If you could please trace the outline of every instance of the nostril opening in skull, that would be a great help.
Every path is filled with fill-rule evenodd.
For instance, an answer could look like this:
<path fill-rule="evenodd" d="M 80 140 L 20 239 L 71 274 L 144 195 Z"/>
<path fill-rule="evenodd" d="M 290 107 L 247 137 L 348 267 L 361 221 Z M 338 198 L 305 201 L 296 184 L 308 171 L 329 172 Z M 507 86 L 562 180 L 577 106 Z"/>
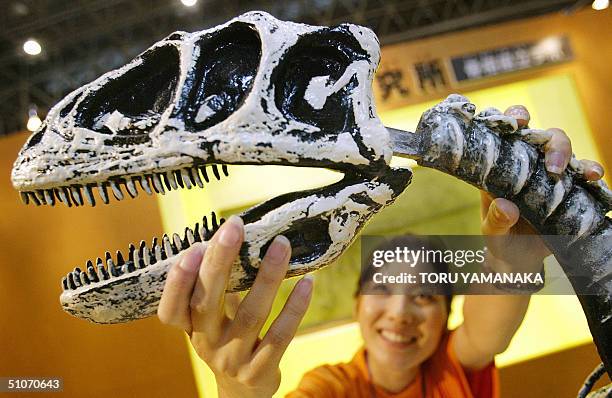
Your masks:
<path fill-rule="evenodd" d="M 199 50 L 199 54 L 191 76 L 188 76 L 184 91 L 188 95 L 184 95 L 178 108 L 176 116 L 182 118 L 187 129 L 191 131 L 200 131 L 208 128 L 223 121 L 242 105 L 251 89 L 260 61 L 262 44 L 259 34 L 251 24 L 236 22 L 222 30 L 204 35 L 196 42 L 196 46 Z"/>
<path fill-rule="evenodd" d="M 119 76 L 112 76 L 104 83 L 100 89 L 88 94 L 78 106 L 76 120 L 78 126 L 87 128 L 101 133 L 125 135 L 143 134 L 157 123 L 161 114 L 169 105 L 173 99 L 180 72 L 178 50 L 173 46 L 168 45 L 148 50 L 140 56 L 141 63 Z"/>
<path fill-rule="evenodd" d="M 336 91 L 318 95 L 309 101 L 308 87 L 312 83 L 318 86 L 322 92 L 328 90 L 346 74 L 352 72 L 346 69 L 355 61 L 368 60 L 367 54 L 345 26 L 327 29 L 302 36 L 298 41 L 283 57 L 271 77 L 271 81 L 274 86 L 275 104 L 285 117 L 319 127 L 322 131 L 319 135 L 349 131 L 355 123 L 353 113 L 352 99 L 349 94 L 357 84 L 356 76 L 348 76 L 347 83 Z M 313 103 L 313 99 L 320 101 L 321 97 L 325 102 Z"/>

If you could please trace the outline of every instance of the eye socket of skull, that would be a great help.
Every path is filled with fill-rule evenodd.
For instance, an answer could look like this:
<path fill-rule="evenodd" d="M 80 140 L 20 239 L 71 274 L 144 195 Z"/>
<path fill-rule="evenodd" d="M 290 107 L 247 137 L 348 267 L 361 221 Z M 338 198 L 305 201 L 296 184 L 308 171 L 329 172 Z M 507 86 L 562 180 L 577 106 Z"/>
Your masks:
<path fill-rule="evenodd" d="M 328 76 L 325 86 L 330 86 L 340 79 L 352 62 L 360 60 L 368 60 L 368 55 L 344 25 L 333 28 L 326 29 L 302 36 L 292 48 L 284 55 L 279 64 L 272 73 L 271 81 L 274 86 L 275 104 L 285 117 L 319 127 L 323 135 L 345 131 L 349 131 L 355 124 L 353 112 L 352 99 L 349 94 L 357 84 L 357 76 L 352 76 L 347 84 L 336 92 L 329 95 L 321 109 L 315 109 L 305 97 L 306 91 L 313 78 Z"/>
<path fill-rule="evenodd" d="M 116 78 L 111 78 L 103 84 L 101 88 L 90 93 L 79 103 L 76 115 L 76 125 L 108 135 L 114 133 L 103 120 L 118 111 L 122 117 L 129 119 L 128 123 L 118 127 L 116 133 L 122 135 L 141 134 L 152 127 L 159 120 L 159 116 L 169 105 L 173 100 L 180 73 L 180 63 L 178 49 L 172 45 L 167 45 L 148 50 L 139 57 L 142 62 Z M 138 128 L 133 124 L 144 120 L 143 128 Z"/>
<path fill-rule="evenodd" d="M 201 131 L 221 122 L 241 106 L 251 89 L 260 62 L 262 51 L 261 38 L 253 25 L 245 23 L 236 22 L 221 30 L 205 35 L 196 42 L 196 47 L 199 52 L 196 63 L 186 81 L 181 98 L 174 117 L 180 118 L 184 121 L 186 129 L 190 131 Z"/>

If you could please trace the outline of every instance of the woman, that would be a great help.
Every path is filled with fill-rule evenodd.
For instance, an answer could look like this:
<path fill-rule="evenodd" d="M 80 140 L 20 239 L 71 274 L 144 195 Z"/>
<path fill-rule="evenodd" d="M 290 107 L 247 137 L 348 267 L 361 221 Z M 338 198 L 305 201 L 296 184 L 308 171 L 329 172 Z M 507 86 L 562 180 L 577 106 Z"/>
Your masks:
<path fill-rule="evenodd" d="M 493 397 L 497 396 L 494 356 L 506 349 L 523 318 L 529 302 L 530 295 L 512 295 L 466 296 L 463 308 L 464 323 L 452 332 L 446 330 L 448 307 L 443 295 L 423 296 L 388 294 L 360 294 L 356 301 L 356 314 L 364 340 L 364 347 L 351 363 L 320 367 L 306 374 L 297 389 L 288 397 Z M 269 313 L 278 288 L 287 270 L 291 250 L 288 239 L 276 236 L 264 257 L 260 270 L 250 291 L 239 304 L 234 296 L 224 296 L 231 265 L 237 256 L 243 237 L 242 221 L 233 215 L 216 233 L 205 252 L 201 245 L 193 245 L 170 271 L 158 311 L 159 320 L 187 331 L 196 352 L 210 367 L 215 374 L 220 398 L 270 398 L 280 385 L 279 363 L 308 306 L 312 291 L 312 279 L 306 276 L 298 282 L 281 312 L 262 339 L 258 335 Z M 550 253 L 539 238 L 518 242 L 511 235 L 533 233 L 513 203 L 503 199 L 492 199 L 482 194 L 482 234 L 505 236 L 488 242 L 489 252 L 485 265 L 496 271 L 539 272 L 542 268 L 542 260 Z M 562 130 L 552 128 L 552 138 L 546 146 L 545 164 L 549 172 L 559 174 L 566 168 L 571 156 L 571 142 Z M 603 176 L 603 168 L 593 161 L 582 161 L 587 179 L 596 180 Z M 512 106 L 505 114 L 516 118 L 521 127 L 529 122 L 529 114 L 523 106 Z"/>

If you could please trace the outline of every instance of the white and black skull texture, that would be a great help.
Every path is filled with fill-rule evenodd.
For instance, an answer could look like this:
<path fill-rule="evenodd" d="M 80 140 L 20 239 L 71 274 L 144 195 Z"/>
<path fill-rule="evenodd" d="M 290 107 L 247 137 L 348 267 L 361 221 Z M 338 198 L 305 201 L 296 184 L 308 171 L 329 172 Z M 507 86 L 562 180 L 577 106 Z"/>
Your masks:
<path fill-rule="evenodd" d="M 241 213 L 245 226 L 245 242 L 232 272 L 229 291 L 246 290 L 253 282 L 264 252 L 276 234 L 288 236 L 292 246 L 289 276 L 299 275 L 331 263 L 349 246 L 365 223 L 379 210 L 392 203 L 410 182 L 411 170 L 389 167 L 392 151 L 389 135 L 374 111 L 371 82 L 380 57 L 377 37 L 368 28 L 347 24 L 329 28 L 280 21 L 263 12 L 250 12 L 212 29 L 194 33 L 177 32 L 160 41 L 125 66 L 108 73 L 68 95 L 51 110 L 39 130 L 26 143 L 14 165 L 12 181 L 26 203 L 79 205 L 96 203 L 95 191 L 106 204 L 110 193 L 119 200 L 138 195 L 138 186 L 148 193 L 202 186 L 214 175 L 219 180 L 228 174 L 226 165 L 236 164 L 301 166 L 332 169 L 345 174 L 340 181 L 323 188 L 281 195 Z M 128 255 L 104 256 L 72 271 L 63 280 L 62 306 L 71 314 L 100 323 L 124 322 L 155 314 L 169 266 L 176 261 L 176 256 L 197 241 L 208 241 L 221 222 L 213 216 L 212 222 L 185 229 L 185 233 L 130 247 Z"/>

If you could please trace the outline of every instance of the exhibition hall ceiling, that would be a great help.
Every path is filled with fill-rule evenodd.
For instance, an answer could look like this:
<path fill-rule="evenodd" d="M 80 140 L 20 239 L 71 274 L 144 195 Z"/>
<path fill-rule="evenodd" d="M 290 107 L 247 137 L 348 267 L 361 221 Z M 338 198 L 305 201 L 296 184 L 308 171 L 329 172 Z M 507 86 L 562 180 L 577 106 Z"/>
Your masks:
<path fill-rule="evenodd" d="M 0 14 L 0 135 L 24 130 L 29 115 L 37 112 L 42 118 L 53 104 L 70 91 L 107 71 L 122 65 L 156 41 L 177 30 L 194 31 L 212 27 L 248 10 L 264 10 L 281 19 L 320 25 L 331 25 L 348 22 L 369 26 L 379 35 L 382 45 L 411 40 L 498 22 L 555 12 L 570 13 L 589 5 L 589 1 L 545 0 L 529 1 L 525 0 L 503 1 L 481 0 L 288 0 L 283 1 L 263 0 L 70 0 L 4 0 Z M 24 43 L 32 38 L 41 46 L 33 49 L 36 56 L 24 53 Z"/>

